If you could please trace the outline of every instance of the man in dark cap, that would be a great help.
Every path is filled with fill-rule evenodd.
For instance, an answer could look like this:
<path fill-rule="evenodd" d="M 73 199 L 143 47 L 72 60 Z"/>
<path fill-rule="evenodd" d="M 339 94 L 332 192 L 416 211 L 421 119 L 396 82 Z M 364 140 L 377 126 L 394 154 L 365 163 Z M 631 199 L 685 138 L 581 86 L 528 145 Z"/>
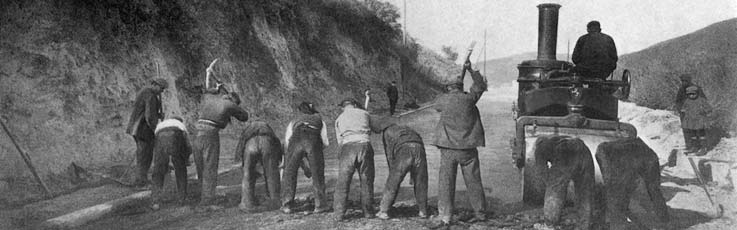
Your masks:
<path fill-rule="evenodd" d="M 160 95 L 168 86 L 167 80 L 159 78 L 152 81 L 150 86 L 148 86 L 139 91 L 134 103 L 133 108 L 126 131 L 126 133 L 132 135 L 136 143 L 137 148 L 136 152 L 137 172 L 134 184 L 138 186 L 145 186 L 148 180 L 147 175 L 153 158 L 154 136 L 154 130 L 159 122 L 163 117 Z"/>
<path fill-rule="evenodd" d="M 616 67 L 618 59 L 616 47 L 612 38 L 608 35 L 601 32 L 600 23 L 597 21 L 592 21 L 587 24 L 587 33 L 579 38 L 575 46 L 572 56 L 572 60 L 575 65 L 574 71 L 586 78 L 605 79 L 611 74 Z"/>
<path fill-rule="evenodd" d="M 387 87 L 386 92 L 390 105 L 390 115 L 393 115 L 396 109 L 396 105 L 398 100 L 399 95 L 398 90 L 396 86 L 396 81 L 392 81 L 390 85 Z"/>
<path fill-rule="evenodd" d="M 381 135 L 389 170 L 389 174 L 384 188 L 383 195 L 380 205 L 380 211 L 375 215 L 381 219 L 389 219 L 389 210 L 393 205 L 401 183 L 406 174 L 410 173 L 417 205 L 419 210 L 418 216 L 422 218 L 427 218 L 427 200 L 428 178 L 426 154 L 423 141 L 420 135 L 415 131 L 409 127 L 401 125 L 397 125 L 397 119 L 392 117 L 384 117 L 372 116 L 371 127 L 372 131 Z"/>
<path fill-rule="evenodd" d="M 156 135 L 154 149 L 152 180 L 152 188 L 153 208 L 158 210 L 159 204 L 163 199 L 162 194 L 165 176 L 169 171 L 169 161 L 173 164 L 176 180 L 176 185 L 178 193 L 178 201 L 181 203 L 185 202 L 187 194 L 187 171 L 186 167 L 191 151 L 191 147 L 187 137 L 188 133 L 181 117 L 175 117 L 165 120 L 159 123 L 154 131 Z"/>
<path fill-rule="evenodd" d="M 373 217 L 373 195 L 374 169 L 374 152 L 369 140 L 370 126 L 370 118 L 368 112 L 360 107 L 356 101 L 351 99 L 345 99 L 340 105 L 343 111 L 335 121 L 335 128 L 337 141 L 340 146 L 339 158 L 338 177 L 335 188 L 334 199 L 334 217 L 336 221 L 340 221 L 344 219 L 345 212 L 347 211 L 347 204 L 350 185 L 354 172 L 358 171 L 360 181 L 361 195 L 361 205 L 364 217 L 369 218 Z M 366 90 L 366 101 L 369 101 L 369 92 Z"/>
<path fill-rule="evenodd" d="M 445 86 L 448 92 L 437 98 L 435 107 L 441 114 L 435 130 L 435 138 L 432 144 L 439 148 L 441 153 L 441 163 L 439 171 L 438 208 L 441 225 L 450 226 L 454 206 L 456 177 L 458 164 L 461 167 L 471 203 L 474 213 L 474 217 L 471 221 L 485 221 L 485 195 L 481 179 L 477 147 L 485 147 L 485 135 L 479 112 L 476 104 L 487 89 L 487 85 L 480 73 L 471 69 L 471 63 L 467 60 L 462 71 L 469 71 L 473 80 L 469 93 L 463 92 L 463 80 L 460 76 Z"/>
<path fill-rule="evenodd" d="M 194 157 L 198 174 L 198 179 L 202 187 L 200 205 L 204 206 L 213 204 L 215 197 L 215 190 L 217 183 L 217 171 L 219 162 L 220 148 L 220 144 L 219 131 L 228 125 L 233 117 L 240 121 L 248 121 L 248 114 L 243 108 L 239 107 L 240 101 L 239 95 L 232 91 L 231 93 L 220 95 L 211 95 L 205 97 L 200 109 L 200 115 L 196 125 L 197 132 L 196 133 L 194 151 Z"/>
<path fill-rule="evenodd" d="M 678 78 L 680 78 L 681 84 L 676 96 L 675 101 L 675 110 L 678 111 L 681 118 L 681 123 L 684 123 L 683 119 L 685 114 L 681 112 L 683 105 L 687 98 L 687 94 L 686 89 L 692 86 L 696 87 L 696 93 L 699 98 L 707 99 L 702 88 L 698 85 L 694 84 L 691 74 L 683 74 Z M 683 133 L 685 146 L 687 150 L 693 150 L 695 147 L 694 143 L 697 143 L 691 140 L 695 137 L 695 134 L 688 129 L 683 129 Z"/>
<path fill-rule="evenodd" d="M 294 200 L 297 182 L 297 172 L 301 164 L 306 176 L 311 177 L 313 182 L 314 208 L 313 213 L 321 213 L 329 210 L 325 193 L 324 158 L 323 151 L 329 144 L 326 125 L 319 115 L 313 104 L 309 102 L 302 102 L 298 107 L 299 114 L 288 124 L 285 135 L 285 146 L 287 153 L 285 156 L 285 166 L 282 179 L 282 212 L 287 213 L 293 213 Z M 304 162 L 304 158 L 308 159 L 309 168 Z"/>

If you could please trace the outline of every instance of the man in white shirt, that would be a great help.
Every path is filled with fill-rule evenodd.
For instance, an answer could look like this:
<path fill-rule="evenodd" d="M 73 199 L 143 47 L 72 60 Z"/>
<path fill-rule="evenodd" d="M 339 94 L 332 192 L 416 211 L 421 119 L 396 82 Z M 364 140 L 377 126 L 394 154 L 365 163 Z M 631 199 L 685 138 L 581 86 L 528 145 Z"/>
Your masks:
<path fill-rule="evenodd" d="M 340 221 L 344 219 L 351 180 L 355 171 L 358 170 L 360 180 L 361 194 L 361 201 L 364 217 L 369 218 L 373 217 L 373 195 L 374 169 L 374 164 L 373 160 L 374 154 L 369 138 L 370 128 L 370 119 L 367 111 L 360 108 L 355 100 L 347 99 L 340 103 L 343 109 L 343 113 L 336 119 L 335 125 L 336 135 L 338 142 L 341 146 L 339 156 L 339 174 L 335 189 L 334 198 L 334 212 L 336 221 Z M 368 90 L 366 93 L 366 100 L 368 103 L 369 97 Z"/>
<path fill-rule="evenodd" d="M 185 201 L 187 194 L 187 176 L 186 167 L 191 151 L 191 147 L 187 138 L 188 132 L 180 117 L 174 117 L 158 123 L 155 129 L 155 138 L 153 150 L 152 190 L 153 204 L 153 208 L 157 210 L 162 199 L 162 190 L 165 176 L 169 171 L 170 160 L 174 167 L 179 201 L 181 204 Z"/>

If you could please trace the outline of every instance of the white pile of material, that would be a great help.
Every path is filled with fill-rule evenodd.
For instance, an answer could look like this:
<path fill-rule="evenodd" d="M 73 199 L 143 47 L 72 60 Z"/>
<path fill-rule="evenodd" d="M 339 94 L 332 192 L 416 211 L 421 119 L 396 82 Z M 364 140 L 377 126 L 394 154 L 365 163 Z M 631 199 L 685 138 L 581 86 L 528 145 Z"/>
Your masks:
<path fill-rule="evenodd" d="M 673 111 L 657 110 L 639 106 L 633 103 L 619 101 L 619 114 L 621 122 L 629 123 L 635 126 L 638 132 L 638 136 L 651 148 L 657 153 L 661 161 L 661 164 L 666 162 L 669 154 L 673 149 L 678 149 L 683 148 L 684 144 L 683 135 L 681 130 L 679 117 Z"/>
<path fill-rule="evenodd" d="M 639 137 L 658 154 L 661 164 L 665 163 L 671 151 L 675 149 L 684 149 L 684 141 L 679 117 L 673 111 L 657 110 L 635 105 L 634 103 L 620 102 L 619 109 L 620 121 L 632 124 L 637 128 Z M 737 136 L 730 138 L 723 138 L 717 146 L 707 153 L 706 157 L 711 159 L 728 160 L 736 160 L 735 153 L 737 150 Z M 673 168 L 666 168 L 665 173 L 682 178 L 692 178 L 695 176 L 690 166 L 686 160 L 681 159 L 685 157 L 679 153 L 678 165 Z"/>

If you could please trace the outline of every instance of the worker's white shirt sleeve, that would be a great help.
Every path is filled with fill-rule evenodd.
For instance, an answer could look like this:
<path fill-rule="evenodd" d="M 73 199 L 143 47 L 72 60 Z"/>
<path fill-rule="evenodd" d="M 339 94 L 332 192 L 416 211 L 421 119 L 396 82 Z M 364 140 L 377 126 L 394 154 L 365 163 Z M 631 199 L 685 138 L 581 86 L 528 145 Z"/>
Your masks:
<path fill-rule="evenodd" d="M 290 122 L 287 127 L 286 129 L 285 138 L 285 142 L 284 149 L 286 150 L 288 149 L 289 141 L 292 135 L 293 131 L 293 122 Z"/>
<path fill-rule="evenodd" d="M 323 120 L 322 123 L 321 136 L 324 147 L 327 147 L 329 145 L 329 141 L 327 131 L 326 123 Z"/>
<path fill-rule="evenodd" d="M 335 131 L 337 143 L 340 144 L 338 145 L 342 144 L 342 138 L 341 134 L 342 132 L 339 127 L 339 125 L 340 115 L 337 120 L 336 118 L 335 125 Z"/>

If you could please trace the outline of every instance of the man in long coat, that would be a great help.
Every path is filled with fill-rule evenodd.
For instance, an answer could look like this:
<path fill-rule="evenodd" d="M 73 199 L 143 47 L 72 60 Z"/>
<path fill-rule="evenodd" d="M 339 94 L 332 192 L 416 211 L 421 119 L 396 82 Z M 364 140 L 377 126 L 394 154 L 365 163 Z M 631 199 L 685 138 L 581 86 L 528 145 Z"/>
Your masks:
<path fill-rule="evenodd" d="M 163 117 L 160 95 L 168 86 L 167 80 L 158 78 L 152 81 L 150 85 L 140 90 L 134 102 L 133 108 L 126 131 L 126 133 L 132 135 L 136 143 L 136 154 L 137 170 L 134 184 L 138 186 L 145 186 L 148 180 L 147 175 L 153 159 L 154 135 L 154 130 L 159 122 Z"/>
<path fill-rule="evenodd" d="M 691 74 L 684 74 L 679 77 L 681 82 L 681 84 L 677 92 L 675 100 L 675 110 L 679 112 L 681 118 L 681 123 L 684 122 L 683 118 L 685 117 L 685 113 L 680 112 L 682 110 L 684 103 L 687 99 L 686 90 L 688 87 L 695 86 L 696 88 L 696 93 L 698 98 L 702 98 L 705 100 L 707 99 L 703 90 L 702 87 L 694 83 Z M 683 134 L 684 138 L 685 146 L 687 150 L 693 150 L 695 147 L 693 139 L 694 139 L 695 135 L 691 130 L 687 129 L 683 129 Z"/>
<path fill-rule="evenodd" d="M 448 93 L 441 95 L 436 101 L 436 108 L 441 114 L 435 130 L 435 138 L 432 144 L 439 148 L 441 153 L 441 164 L 439 172 L 438 205 L 440 219 L 443 225 L 450 225 L 453 211 L 457 168 L 460 164 L 463 173 L 474 213 L 474 218 L 470 221 L 485 221 L 485 193 L 482 185 L 477 147 L 485 147 L 485 136 L 478 109 L 476 105 L 483 93 L 488 88 L 484 78 L 479 72 L 471 69 L 471 63 L 467 61 L 464 65 L 464 71 L 470 71 L 473 83 L 469 93 L 463 92 L 463 79 L 459 77 L 446 86 Z"/>

